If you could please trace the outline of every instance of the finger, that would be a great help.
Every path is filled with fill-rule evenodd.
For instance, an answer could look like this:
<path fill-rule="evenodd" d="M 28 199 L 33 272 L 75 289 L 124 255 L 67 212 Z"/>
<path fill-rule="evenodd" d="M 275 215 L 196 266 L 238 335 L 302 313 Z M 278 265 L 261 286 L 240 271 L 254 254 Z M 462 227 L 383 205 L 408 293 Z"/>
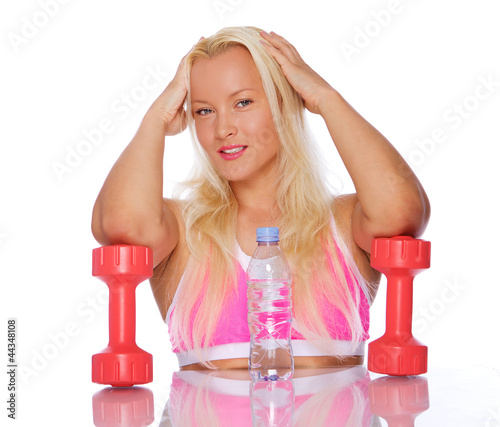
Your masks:
<path fill-rule="evenodd" d="M 270 42 L 273 46 L 287 52 L 290 57 L 301 58 L 300 55 L 293 45 L 289 42 L 283 37 L 271 31 L 269 34 L 265 32 L 266 40 Z"/>
<path fill-rule="evenodd" d="M 285 54 L 291 58 L 294 56 L 294 52 L 292 51 L 287 43 L 279 39 L 271 34 L 264 32 L 260 33 L 264 39 L 275 48 L 282 51 Z"/>
<path fill-rule="evenodd" d="M 270 34 L 271 36 L 281 43 L 285 44 L 290 47 L 290 48 L 295 50 L 294 46 L 286 39 L 282 36 L 278 34 L 273 31 L 271 31 Z"/>
<path fill-rule="evenodd" d="M 264 40 L 260 40 L 260 42 L 276 60 L 282 67 L 285 63 L 291 63 L 291 60 L 284 54 L 278 49 Z"/>
<path fill-rule="evenodd" d="M 301 58 L 301 57 L 295 46 L 283 37 L 273 32 L 270 33 L 278 40 L 283 43 L 287 45 L 290 50 L 299 58 Z"/>

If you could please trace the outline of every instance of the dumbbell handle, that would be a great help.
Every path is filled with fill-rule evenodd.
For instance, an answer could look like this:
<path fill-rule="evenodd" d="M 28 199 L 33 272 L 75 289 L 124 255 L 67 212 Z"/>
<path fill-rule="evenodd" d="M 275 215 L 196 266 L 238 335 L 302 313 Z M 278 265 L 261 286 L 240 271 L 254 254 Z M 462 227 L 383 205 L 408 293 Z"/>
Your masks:
<path fill-rule="evenodd" d="M 413 296 L 413 282 L 414 276 L 408 271 L 402 271 L 398 274 L 391 274 L 387 276 L 387 301 L 386 305 L 388 309 L 386 311 L 386 334 L 395 337 L 401 336 L 406 337 L 411 336 L 412 324 Z"/>
<path fill-rule="evenodd" d="M 135 290 L 139 283 L 134 283 L 129 280 L 125 281 L 118 278 L 108 280 L 109 294 L 109 345 L 117 346 L 135 342 L 136 334 L 136 305 Z"/>

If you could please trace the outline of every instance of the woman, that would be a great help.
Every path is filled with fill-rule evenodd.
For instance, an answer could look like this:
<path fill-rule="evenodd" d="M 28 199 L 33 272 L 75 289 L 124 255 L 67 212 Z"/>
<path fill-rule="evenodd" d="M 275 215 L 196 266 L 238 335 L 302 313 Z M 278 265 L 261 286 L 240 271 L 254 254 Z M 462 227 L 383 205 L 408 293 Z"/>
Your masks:
<path fill-rule="evenodd" d="M 147 112 L 136 134 L 113 167 L 96 201 L 92 224 L 93 235 L 102 245 L 124 243 L 148 246 L 153 249 L 155 270 L 151 285 L 163 319 L 168 323 L 173 345 L 182 369 L 223 368 L 248 368 L 248 328 L 246 321 L 245 265 L 256 247 L 255 232 L 257 227 L 276 226 L 280 227 L 280 245 L 291 264 L 294 314 L 292 342 L 296 367 L 327 366 L 363 363 L 364 343 L 368 337 L 368 308 L 375 295 L 379 276 L 368 264 L 372 238 L 400 235 L 418 236 L 425 229 L 429 216 L 429 202 L 421 185 L 407 164 L 390 143 L 368 123 L 323 79 L 306 64 L 291 44 L 275 33 L 268 34 L 254 27 L 224 28 L 211 37 L 201 39 L 182 60 L 174 78 Z M 325 184 L 320 160 L 306 130 L 304 108 L 323 117 L 338 151 L 355 185 L 356 194 L 333 197 Z M 187 197 L 164 200 L 162 193 L 164 138 L 182 131 L 189 125 L 194 140 L 198 163 L 192 178 L 185 184 Z"/>

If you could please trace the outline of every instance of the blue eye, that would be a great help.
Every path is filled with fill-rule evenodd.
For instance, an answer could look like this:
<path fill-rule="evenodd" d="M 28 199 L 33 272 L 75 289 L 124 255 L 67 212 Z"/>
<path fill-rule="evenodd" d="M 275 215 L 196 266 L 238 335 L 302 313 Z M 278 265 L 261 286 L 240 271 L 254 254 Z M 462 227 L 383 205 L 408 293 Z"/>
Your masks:
<path fill-rule="evenodd" d="M 205 115 L 209 114 L 212 110 L 208 108 L 204 108 L 199 110 L 198 111 L 197 109 L 196 114 L 201 115 Z"/>
<path fill-rule="evenodd" d="M 239 104 L 236 105 L 240 105 L 244 107 L 250 105 L 252 101 L 250 100 L 243 100 L 237 103 Z M 243 105 L 240 104 L 245 104 Z"/>

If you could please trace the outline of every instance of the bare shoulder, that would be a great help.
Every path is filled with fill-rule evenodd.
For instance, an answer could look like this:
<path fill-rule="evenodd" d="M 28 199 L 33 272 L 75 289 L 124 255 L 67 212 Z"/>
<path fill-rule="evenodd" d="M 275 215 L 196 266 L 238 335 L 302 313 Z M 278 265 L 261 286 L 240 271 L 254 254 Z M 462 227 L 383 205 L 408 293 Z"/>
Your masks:
<path fill-rule="evenodd" d="M 366 281 L 374 285 L 372 296 L 374 299 L 380 278 L 380 273 L 370 266 L 370 255 L 357 245 L 352 234 L 352 225 L 351 221 L 353 212 L 358 202 L 357 194 L 353 193 L 334 197 L 332 204 L 332 211 L 337 228 L 344 240 L 348 249 L 351 253 L 355 262 Z"/>

